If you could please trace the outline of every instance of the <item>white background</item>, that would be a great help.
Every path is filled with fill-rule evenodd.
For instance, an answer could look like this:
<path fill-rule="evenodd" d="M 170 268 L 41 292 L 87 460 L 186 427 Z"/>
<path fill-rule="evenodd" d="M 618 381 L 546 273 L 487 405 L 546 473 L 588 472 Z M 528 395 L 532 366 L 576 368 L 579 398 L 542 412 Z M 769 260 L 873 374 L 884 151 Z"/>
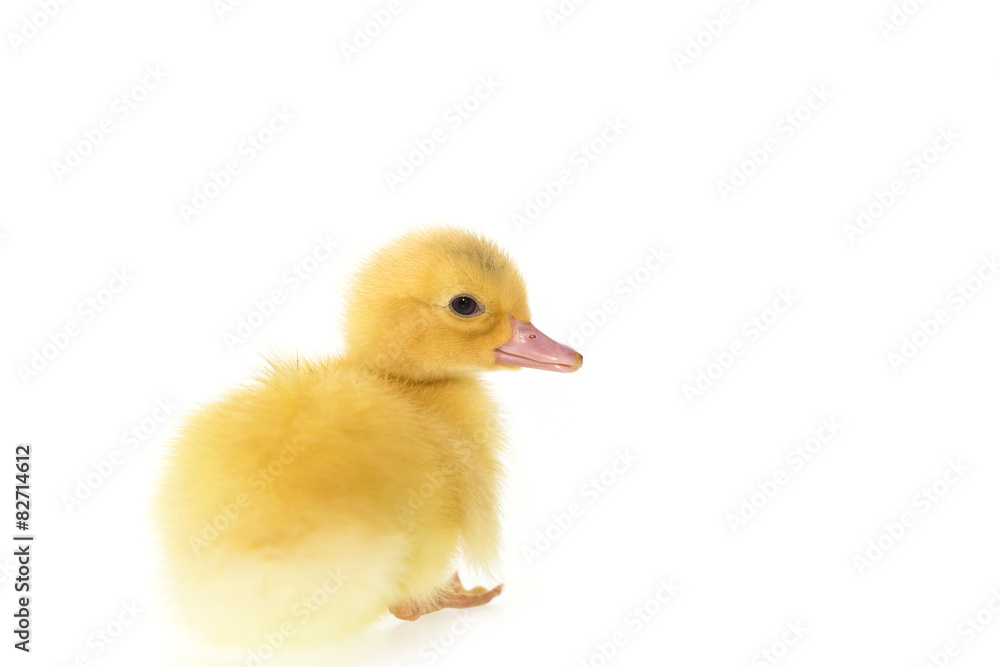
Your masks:
<path fill-rule="evenodd" d="M 32 654 L 12 650 L 13 558 L 3 558 L 4 664 L 247 664 L 247 655 L 199 650 L 157 596 L 146 515 L 156 464 L 185 411 L 249 377 L 268 351 L 337 354 L 344 280 L 370 250 L 417 224 L 443 221 L 483 231 L 509 249 L 527 277 L 536 326 L 583 351 L 587 364 L 574 376 L 527 371 L 491 378 L 511 428 L 505 593 L 484 609 L 442 612 L 409 624 L 387 618 L 349 648 L 310 655 L 279 654 L 264 664 L 602 665 L 616 632 L 623 641 L 607 665 L 766 665 L 763 649 L 782 655 L 779 665 L 923 665 L 937 652 L 938 664 L 988 665 L 1000 656 L 1000 601 L 997 426 L 1000 290 L 984 262 L 1000 251 L 996 189 L 1000 5 L 985 1 L 908 3 L 893 26 L 891 1 L 589 2 L 555 22 L 551 2 L 405 1 L 369 44 L 348 58 L 343 49 L 387 2 L 247 2 L 222 15 L 210 0 L 158 3 L 99 0 L 61 4 L 50 19 L 30 0 L 12 0 L 3 9 L 0 238 L 5 484 L 13 485 L 13 444 L 33 443 Z M 285 300 L 234 350 L 224 340 L 276 288 Z M 445 139 L 393 190 L 385 178 L 439 127 Z M 844 426 L 802 466 L 785 458 L 831 417 Z M 241 170 L 196 216 L 181 213 L 231 159 Z M 295 116 L 251 161 L 240 145 L 267 126 L 275 108 Z M 116 449 L 123 453 L 109 477 L 71 509 L 65 501 Z M 592 501 L 590 480 L 609 468 L 620 451 L 637 460 Z M 481 76 L 498 83 L 459 124 L 448 120 L 449 109 L 475 93 Z M 97 639 L 132 602 L 142 611 L 110 646 Z M 891 203 L 860 235 L 845 228 L 880 198 Z M 538 195 L 564 169 L 573 179 L 554 200 Z M 736 531 L 728 518 L 746 498 L 759 507 Z M 326 261 L 311 263 L 319 237 L 339 246 Z M 715 377 L 693 401 L 684 395 L 702 371 Z M 609 145 L 596 139 L 609 119 L 624 128 Z M 767 312 L 781 289 L 794 296 L 786 313 Z M 668 603 L 654 601 L 663 579 L 681 587 Z M 283 276 L 305 264 L 317 269 L 300 286 Z M 552 526 L 575 502 L 582 508 L 567 529 Z M 514 224 L 530 201 L 544 205 L 527 225 Z M 734 170 L 750 175 L 724 198 L 718 184 L 732 181 Z M 891 361 L 914 336 L 920 345 L 902 364 Z M 671 254 L 666 266 L 646 265 L 652 248 Z M 166 420 L 149 422 L 164 399 L 176 406 Z M 89 153 L 67 173 L 59 167 L 72 151 Z M 106 289 L 122 269 L 131 278 L 117 294 Z M 150 430 L 132 451 L 123 433 Z M 651 612 L 641 624 L 628 614 L 647 602 Z M 112 131 L 87 145 L 104 118 Z M 968 470 L 944 482 L 951 461 Z M 87 299 L 103 299 L 102 312 L 90 314 Z M 755 316 L 771 322 L 752 339 Z M 983 610 L 979 632 L 964 620 Z M 916 496 L 935 487 L 934 503 Z"/>

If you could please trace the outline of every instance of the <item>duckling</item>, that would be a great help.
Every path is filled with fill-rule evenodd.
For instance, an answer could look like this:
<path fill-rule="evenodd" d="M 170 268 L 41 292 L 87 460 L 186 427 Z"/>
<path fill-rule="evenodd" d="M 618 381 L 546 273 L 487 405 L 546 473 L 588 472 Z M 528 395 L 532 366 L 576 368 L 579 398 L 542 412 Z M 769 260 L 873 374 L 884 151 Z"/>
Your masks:
<path fill-rule="evenodd" d="M 581 368 L 581 354 L 551 339 L 532 325 L 524 280 L 508 256 L 493 242 L 463 229 L 435 228 L 410 233 L 377 252 L 355 275 L 345 307 L 345 349 L 342 356 L 321 361 L 277 358 L 250 384 L 193 413 L 175 439 L 156 493 L 155 514 L 169 585 L 189 623 L 215 642 L 256 646 L 278 633 L 284 643 L 303 644 L 348 637 L 388 612 L 408 621 L 443 608 L 464 608 L 485 604 L 501 593 L 502 587 L 464 589 L 455 570 L 461 556 L 480 575 L 495 576 L 500 554 L 499 500 L 505 439 L 496 416 L 498 408 L 478 377 L 479 371 L 524 367 L 567 373 Z"/>

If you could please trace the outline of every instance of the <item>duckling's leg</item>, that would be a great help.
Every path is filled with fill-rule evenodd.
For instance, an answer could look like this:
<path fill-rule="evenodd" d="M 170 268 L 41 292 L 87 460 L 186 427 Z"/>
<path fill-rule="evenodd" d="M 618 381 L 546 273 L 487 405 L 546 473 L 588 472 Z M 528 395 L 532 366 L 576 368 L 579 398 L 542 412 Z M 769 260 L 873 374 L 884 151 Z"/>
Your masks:
<path fill-rule="evenodd" d="M 414 621 L 421 616 L 445 608 L 468 608 L 486 604 L 502 592 L 503 588 L 501 584 L 490 590 L 483 587 L 479 587 L 469 590 L 463 588 L 456 572 L 445 586 L 437 592 L 433 600 L 426 602 L 408 601 L 389 606 L 389 612 L 402 620 Z"/>

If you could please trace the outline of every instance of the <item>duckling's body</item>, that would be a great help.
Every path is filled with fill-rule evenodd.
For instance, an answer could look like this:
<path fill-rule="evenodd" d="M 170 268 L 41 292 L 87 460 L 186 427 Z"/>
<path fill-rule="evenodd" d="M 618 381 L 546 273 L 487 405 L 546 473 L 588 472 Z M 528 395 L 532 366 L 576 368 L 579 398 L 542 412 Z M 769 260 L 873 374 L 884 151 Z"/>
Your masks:
<path fill-rule="evenodd" d="M 383 275 L 392 251 L 408 259 L 441 243 L 477 248 L 486 242 L 463 232 L 447 231 L 413 236 L 382 254 L 360 275 L 348 313 L 348 351 L 343 357 L 323 362 L 277 360 L 255 382 L 206 407 L 191 418 L 178 439 L 158 494 L 157 515 L 173 590 L 192 624 L 214 639 L 254 646 L 276 632 L 289 644 L 349 635 L 388 611 L 408 620 L 442 607 L 483 605 L 501 589 L 465 591 L 452 576 L 459 554 L 482 573 L 495 573 L 500 543 L 498 515 L 504 441 L 498 425 L 497 408 L 472 370 L 485 364 L 478 348 L 498 351 L 522 327 L 531 327 L 516 281 L 505 286 L 497 274 L 480 286 L 463 252 L 450 267 L 446 258 L 436 258 L 430 277 L 407 274 L 412 283 L 378 294 L 397 277 Z M 425 279 L 432 286 L 442 281 L 446 300 L 475 291 L 488 322 L 475 313 L 471 318 L 438 308 L 433 294 L 416 285 Z M 367 314 L 367 308 L 385 309 L 394 304 L 398 312 Z M 495 262 L 488 271 L 507 270 Z"/>

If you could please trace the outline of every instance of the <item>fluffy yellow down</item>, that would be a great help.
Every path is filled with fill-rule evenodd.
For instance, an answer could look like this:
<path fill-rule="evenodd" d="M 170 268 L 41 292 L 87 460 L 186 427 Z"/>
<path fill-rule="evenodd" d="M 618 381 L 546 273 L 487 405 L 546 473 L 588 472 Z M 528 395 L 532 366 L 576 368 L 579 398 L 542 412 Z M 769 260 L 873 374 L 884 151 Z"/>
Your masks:
<path fill-rule="evenodd" d="M 257 646 L 278 632 L 289 645 L 331 640 L 358 631 L 400 600 L 429 598 L 454 570 L 459 554 L 485 574 L 495 572 L 500 539 L 497 513 L 502 471 L 498 459 L 504 443 L 495 418 L 498 410 L 474 372 L 495 367 L 494 350 L 511 336 L 509 316 L 530 322 L 524 281 L 506 255 L 487 239 L 452 228 L 412 233 L 377 253 L 357 274 L 346 304 L 346 354 L 323 361 L 277 360 L 250 385 L 231 392 L 190 416 L 174 443 L 156 498 L 156 522 L 162 541 L 170 589 L 189 623 L 208 638 L 230 644 Z M 450 298 L 474 293 L 486 309 L 481 317 L 462 319 L 448 309 Z"/>

